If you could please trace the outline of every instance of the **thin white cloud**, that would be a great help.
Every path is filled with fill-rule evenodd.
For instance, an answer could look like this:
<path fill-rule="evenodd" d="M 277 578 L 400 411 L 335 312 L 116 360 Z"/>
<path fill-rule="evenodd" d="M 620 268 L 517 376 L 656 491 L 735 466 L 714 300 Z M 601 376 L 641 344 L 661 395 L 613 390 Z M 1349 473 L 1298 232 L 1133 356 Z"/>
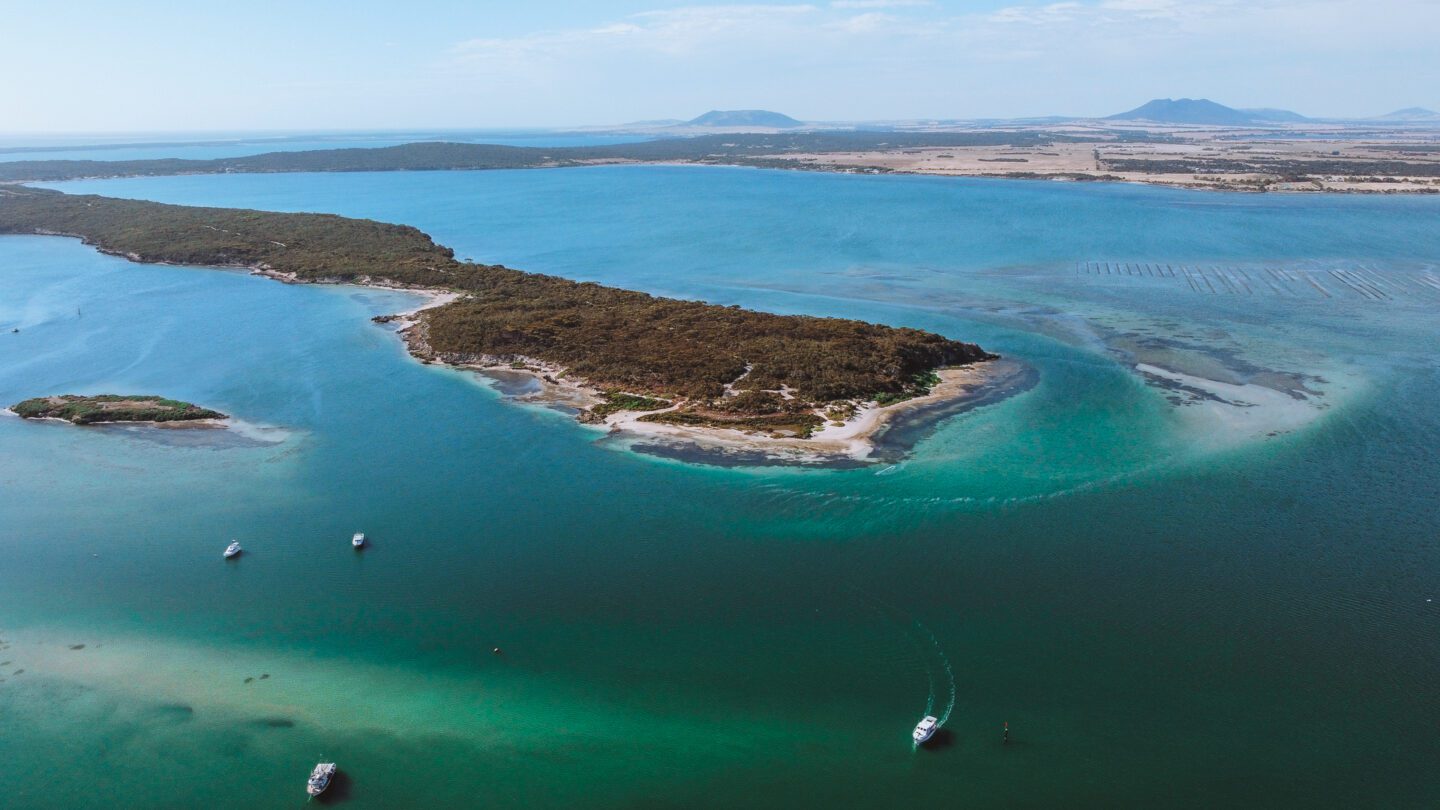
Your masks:
<path fill-rule="evenodd" d="M 831 22 L 826 25 L 831 29 L 858 34 L 877 31 L 896 21 L 896 18 L 892 15 L 881 12 L 866 12 Z"/>
<path fill-rule="evenodd" d="M 1013 6 L 1000 9 L 988 15 L 987 20 L 994 23 L 1052 24 L 1070 21 L 1077 18 L 1085 8 L 1080 2 L 1057 2 L 1044 5 Z"/>
<path fill-rule="evenodd" d="M 658 54 L 679 58 L 728 42 L 740 46 L 748 38 L 763 39 L 767 34 L 788 29 L 793 20 L 814 15 L 819 9 L 812 5 L 733 5 L 729 6 L 698 6 L 638 13 L 620 21 L 591 28 L 538 32 L 513 38 L 478 38 L 459 43 L 451 51 L 459 64 L 492 71 L 510 69 L 533 70 L 555 61 L 574 62 L 605 53 L 629 52 Z"/>
<path fill-rule="evenodd" d="M 1182 5 L 1177 0 L 1105 0 L 1099 5 L 1103 8 L 1129 11 L 1154 13 L 1169 12 L 1174 10 Z"/>
<path fill-rule="evenodd" d="M 415 126 L 567 125 L 693 115 L 711 107 L 769 107 L 811 120 L 925 118 L 1116 112 L 1157 96 L 1205 96 L 1236 106 L 1285 106 L 1313 115 L 1363 115 L 1409 106 L 1440 107 L 1439 0 L 784 0 L 654 0 L 656 7 L 678 2 L 695 6 L 604 17 L 605 4 L 536 0 L 532 3 L 484 3 L 484 15 L 452 14 L 444 4 L 391 4 L 358 22 L 354 41 L 306 19 L 256 41 L 253 69 L 237 80 L 232 62 L 202 40 L 166 40 L 142 11 L 94 8 L 84 24 L 65 33 L 88 58 L 40 75 L 29 69 L 55 47 L 45 20 L 20 15 L 6 21 L 7 47 L 0 49 L 0 75 L 27 75 L 31 80 L 0 82 L 0 106 L 11 126 L 23 129 L 182 128 L 191 126 L 301 128 Z M 122 85 L 152 88 L 140 96 L 107 94 L 84 73 L 103 61 Z M 455 46 L 434 51 L 433 32 L 451 32 Z M 292 48 L 296 36 L 314 38 L 321 50 Z M 133 52 L 169 54 L 170 60 L 131 59 Z M 179 58 L 187 70 L 170 69 Z"/>
<path fill-rule="evenodd" d="M 934 0 L 832 0 L 831 7 L 839 9 L 874 9 L 935 6 Z"/>

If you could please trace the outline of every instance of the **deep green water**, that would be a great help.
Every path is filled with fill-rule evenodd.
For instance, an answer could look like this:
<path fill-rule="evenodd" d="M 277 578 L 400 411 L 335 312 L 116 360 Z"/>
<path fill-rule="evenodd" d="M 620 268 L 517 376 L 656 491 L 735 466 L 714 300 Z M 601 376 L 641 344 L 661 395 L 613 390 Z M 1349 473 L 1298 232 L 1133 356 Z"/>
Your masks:
<path fill-rule="evenodd" d="M 4 806 L 272 807 L 299 803 L 309 765 L 333 757 L 346 774 L 330 801 L 350 806 L 891 806 L 927 801 L 981 807 L 1426 807 L 1440 802 L 1440 540 L 1440 323 L 1440 200 L 1217 195 L 1132 187 L 670 168 L 162 178 L 63 184 L 64 189 L 187 203 L 335 212 L 418 225 L 465 257 L 720 303 L 911 324 L 977 342 L 1034 367 L 1039 384 L 1015 398 L 944 421 L 903 463 L 856 470 L 729 469 L 660 460 L 548 411 L 515 404 L 472 375 L 417 365 L 370 315 L 409 308 L 411 297 L 354 288 L 291 287 L 233 272 L 133 265 L 62 238 L 0 238 L 0 401 L 64 392 L 154 391 L 222 409 L 247 424 L 226 432 L 90 429 L 0 417 L 0 788 Z M 1315 396 L 1243 389 L 1254 405 L 1174 404 L 1132 367 L 1138 361 L 1237 384 L 1299 379 Z M 925 711 L 943 712 L 955 695 L 939 746 L 914 752 L 908 731 Z M 1202 266 L 1215 294 L 1154 268 Z M 1089 261 L 1149 265 L 1149 274 L 1093 274 Z M 1364 273 L 1378 296 L 1360 294 L 1330 272 Z M 225 564 L 218 553 L 233 536 L 248 554 Z M 357 528 L 374 539 L 363 555 L 347 547 Z"/>

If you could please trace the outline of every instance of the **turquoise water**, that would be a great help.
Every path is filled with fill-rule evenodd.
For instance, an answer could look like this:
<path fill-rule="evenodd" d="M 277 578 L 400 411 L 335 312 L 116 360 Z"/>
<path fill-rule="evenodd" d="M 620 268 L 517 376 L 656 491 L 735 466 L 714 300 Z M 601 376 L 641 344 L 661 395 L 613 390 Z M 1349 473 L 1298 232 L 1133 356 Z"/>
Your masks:
<path fill-rule="evenodd" d="M 301 801 L 300 780 L 320 756 L 339 760 L 346 776 L 333 800 L 356 806 L 884 806 L 921 801 L 991 806 L 1429 806 L 1440 796 L 1438 603 L 1440 376 L 1435 367 L 1440 200 L 1216 195 L 1122 186 L 868 177 L 672 167 L 554 171 L 185 177 L 60 184 L 61 188 L 184 203 L 327 211 L 414 224 L 474 259 L 727 304 L 878 320 L 965 337 L 1032 366 L 1040 382 L 1022 395 L 945 421 L 903 463 L 848 471 L 709 467 L 664 460 L 580 426 L 561 413 L 516 404 L 475 376 L 417 365 L 370 316 L 413 306 L 409 296 L 343 287 L 290 287 L 234 272 L 134 265 L 60 238 L 0 238 L 0 401 L 68 391 L 155 391 L 222 409 L 245 423 L 229 431 L 86 428 L 0 419 L 0 549 L 0 793 L 16 806 L 272 806 Z M 1227 404 L 1147 383 L 1137 361 L 1236 386 Z M 909 728 L 952 704 L 939 747 L 911 750 Z M 249 551 L 228 565 L 218 553 L 233 536 Z M 357 528 L 374 538 L 364 555 L 347 548 Z"/>

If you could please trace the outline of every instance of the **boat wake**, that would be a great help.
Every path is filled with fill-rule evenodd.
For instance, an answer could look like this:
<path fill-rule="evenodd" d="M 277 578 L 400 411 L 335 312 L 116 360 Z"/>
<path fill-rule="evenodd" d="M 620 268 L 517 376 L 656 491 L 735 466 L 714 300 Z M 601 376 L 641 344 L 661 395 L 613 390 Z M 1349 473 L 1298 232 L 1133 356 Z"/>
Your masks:
<path fill-rule="evenodd" d="M 936 729 L 943 727 L 950 717 L 956 704 L 958 690 L 953 667 L 934 633 L 922 622 L 911 614 L 852 585 L 852 589 L 861 599 L 870 603 L 881 613 L 898 625 L 907 642 L 911 646 L 924 669 L 928 684 L 928 692 L 923 715 L 937 717 Z M 942 700 L 944 705 L 937 711 L 937 706 Z"/>
<path fill-rule="evenodd" d="M 921 637 L 928 641 L 931 661 L 940 664 L 938 668 L 927 667 L 927 674 L 930 678 L 930 696 L 927 702 L 926 714 L 936 716 L 938 720 L 937 727 L 943 727 L 953 712 L 957 697 L 957 686 L 953 668 L 933 632 L 916 618 L 912 623 Z M 940 714 L 935 714 L 934 709 L 938 691 L 937 686 L 943 687 L 947 692 L 946 704 Z"/>

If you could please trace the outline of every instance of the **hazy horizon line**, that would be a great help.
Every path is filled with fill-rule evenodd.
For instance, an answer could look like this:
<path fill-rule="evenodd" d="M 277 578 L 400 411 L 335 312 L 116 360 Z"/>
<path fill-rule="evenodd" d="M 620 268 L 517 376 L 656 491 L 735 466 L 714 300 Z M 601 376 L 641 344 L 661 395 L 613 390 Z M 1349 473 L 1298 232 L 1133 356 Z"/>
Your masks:
<path fill-rule="evenodd" d="M 692 118 L 662 117 L 607 123 L 576 123 L 560 125 L 518 124 L 423 124 L 376 127 L 357 127 L 349 126 L 240 129 L 236 128 L 204 129 L 0 129 L 0 137 L 151 136 L 182 135 L 247 136 L 283 138 L 303 135 L 379 133 L 480 132 L 551 132 L 614 131 L 619 129 L 642 126 L 650 122 L 689 122 Z M 923 116 L 899 118 L 853 118 L 795 119 L 804 124 L 837 126 L 874 124 L 957 123 L 1054 119 L 1062 121 L 1105 121 L 1116 112 L 1100 115 L 1073 115 L 1049 113 L 1021 116 L 961 116 L 957 117 Z M 1331 116 L 1296 113 L 1316 122 L 1366 122 L 1407 109 L 1434 109 L 1422 103 L 1366 116 Z M 1294 111 L 1287 107 L 1235 107 L 1239 111 L 1266 109 Z M 754 106 L 748 109 L 783 112 Z M 713 127 L 717 129 L 743 129 L 747 127 Z"/>

